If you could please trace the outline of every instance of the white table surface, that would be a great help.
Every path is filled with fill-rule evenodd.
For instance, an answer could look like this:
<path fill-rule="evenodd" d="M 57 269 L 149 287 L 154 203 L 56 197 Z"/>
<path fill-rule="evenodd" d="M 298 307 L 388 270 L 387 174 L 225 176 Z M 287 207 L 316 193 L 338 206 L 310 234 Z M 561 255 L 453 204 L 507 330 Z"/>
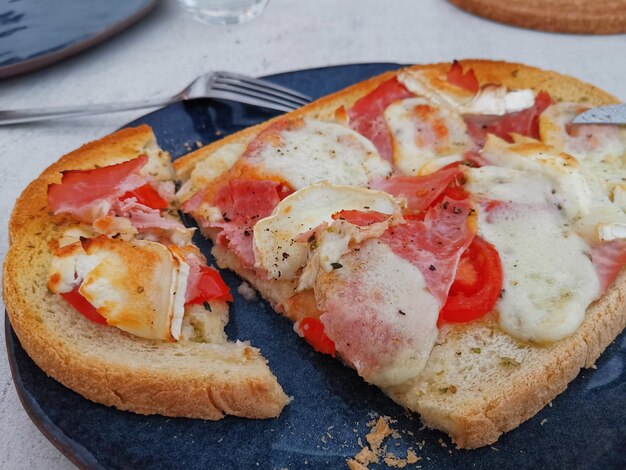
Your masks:
<path fill-rule="evenodd" d="M 160 6 L 140 23 L 104 44 L 56 65 L 22 76 L 0 81 L 0 109 L 130 100 L 155 97 L 177 91 L 198 75 L 209 70 L 222 69 L 257 75 L 335 64 L 382 61 L 399 63 L 446 61 L 456 58 L 486 58 L 518 61 L 563 72 L 593 83 L 626 101 L 626 35 L 591 37 L 543 33 L 509 27 L 468 15 L 442 0 L 272 0 L 262 16 L 250 23 L 232 27 L 210 27 L 195 21 L 172 0 L 163 0 Z M 144 113 L 140 111 L 105 116 L 0 128 L 0 259 L 4 259 L 7 248 L 7 222 L 15 200 L 26 185 L 59 157 L 86 142 L 107 134 Z M 28 418 L 16 395 L 5 354 L 0 352 L 0 468 L 58 469 L 71 468 L 72 464 L 44 438 Z M 0 341 L 4 343 L 2 327 Z"/>

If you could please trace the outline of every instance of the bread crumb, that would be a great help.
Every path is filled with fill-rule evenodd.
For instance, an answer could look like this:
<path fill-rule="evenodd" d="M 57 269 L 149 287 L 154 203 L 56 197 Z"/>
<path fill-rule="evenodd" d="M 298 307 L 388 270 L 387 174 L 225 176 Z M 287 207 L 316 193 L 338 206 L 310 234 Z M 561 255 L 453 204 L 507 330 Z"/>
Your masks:
<path fill-rule="evenodd" d="M 400 459 L 390 453 L 388 453 L 385 457 L 384 461 L 387 466 L 391 467 L 402 468 L 406 467 L 407 463 L 406 459 Z"/>
<path fill-rule="evenodd" d="M 347 461 L 348 466 L 350 470 L 367 470 L 367 467 L 361 464 L 355 460 L 351 459 Z"/>
<path fill-rule="evenodd" d="M 384 439 L 391 434 L 392 434 L 392 430 L 390 429 L 387 421 L 384 417 L 380 417 L 370 433 L 366 437 L 367 442 L 369 443 L 372 449 L 376 452 L 379 447 Z"/>
<path fill-rule="evenodd" d="M 597 370 L 597 366 L 594 364 L 590 366 L 590 368 L 595 370 L 596 368 Z"/>
<path fill-rule="evenodd" d="M 499 451 L 499 449 L 493 446 L 491 446 L 491 449 L 495 451 Z"/>
<path fill-rule="evenodd" d="M 246 282 L 244 281 L 238 286 L 237 290 L 240 295 L 247 301 L 249 302 L 257 299 L 257 295 L 256 291 Z"/>
<path fill-rule="evenodd" d="M 374 451 L 367 447 L 363 447 L 359 453 L 353 458 L 358 462 L 364 465 L 368 465 L 370 463 L 378 463 L 379 461 L 378 457 Z"/>
<path fill-rule="evenodd" d="M 549 419 L 544 419 L 546 418 L 542 419 L 540 422 L 540 425 L 543 426 L 548 420 Z"/>
<path fill-rule="evenodd" d="M 203 145 L 201 141 L 198 140 L 197 139 L 195 143 L 197 148 L 201 148 Z"/>
<path fill-rule="evenodd" d="M 347 461 L 348 466 L 352 470 L 360 470 L 367 469 L 370 463 L 379 463 L 379 457 L 385 455 L 384 460 L 387 465 L 402 468 L 407 465 L 407 459 L 401 459 L 390 453 L 387 453 L 387 447 L 381 448 L 384 439 L 391 435 L 398 439 L 402 436 L 396 431 L 391 429 L 388 424 L 393 421 L 388 417 L 381 417 L 376 421 L 373 420 L 366 424 L 373 429 L 364 437 L 370 446 L 363 446 L 362 441 L 359 437 L 357 442 L 362 448 L 354 458 Z"/>
<path fill-rule="evenodd" d="M 412 464 L 417 462 L 417 461 L 421 460 L 421 457 L 418 457 L 414 451 L 412 450 L 414 449 L 409 448 L 407 452 L 407 456 L 406 459 L 408 464 Z"/>

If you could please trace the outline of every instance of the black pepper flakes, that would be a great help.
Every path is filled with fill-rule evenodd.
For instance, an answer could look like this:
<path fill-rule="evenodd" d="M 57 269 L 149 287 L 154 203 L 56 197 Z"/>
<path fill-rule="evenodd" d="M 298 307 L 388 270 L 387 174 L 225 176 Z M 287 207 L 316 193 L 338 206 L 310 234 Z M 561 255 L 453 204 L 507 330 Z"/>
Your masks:
<path fill-rule="evenodd" d="M 434 265 L 430 265 L 429 268 L 430 271 L 436 271 L 436 267 Z"/>
<path fill-rule="evenodd" d="M 340 263 L 336 262 L 332 263 L 331 264 L 331 268 L 332 266 L 333 270 L 342 268 L 344 266 Z"/>
<path fill-rule="evenodd" d="M 211 306 L 210 305 L 208 301 L 204 301 L 206 302 L 203 302 L 203 305 L 205 309 L 206 310 L 210 312 L 212 312 Z"/>

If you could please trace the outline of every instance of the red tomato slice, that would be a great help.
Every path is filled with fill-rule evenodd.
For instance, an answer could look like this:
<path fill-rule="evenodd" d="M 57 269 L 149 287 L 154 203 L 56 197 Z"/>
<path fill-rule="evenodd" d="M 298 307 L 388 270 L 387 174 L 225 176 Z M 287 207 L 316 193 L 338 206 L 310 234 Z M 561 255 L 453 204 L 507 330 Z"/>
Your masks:
<path fill-rule="evenodd" d="M 371 141 L 379 151 L 381 157 L 389 161 L 393 161 L 393 150 L 391 137 L 386 123 L 383 116 L 385 109 L 392 103 L 399 100 L 413 96 L 413 94 L 401 83 L 395 77 L 385 82 L 384 82 L 371 92 L 357 101 L 352 108 L 347 112 L 350 120 L 350 127 Z"/>
<path fill-rule="evenodd" d="M 450 289 L 451 294 L 452 293 L 462 292 L 463 294 L 470 295 L 475 293 L 481 288 L 479 273 L 476 266 L 469 256 L 469 248 L 461 256 L 455 277 Z"/>
<path fill-rule="evenodd" d="M 61 183 L 48 185 L 48 202 L 54 212 L 64 212 L 82 208 L 92 202 L 110 196 L 131 174 L 136 173 L 148 162 L 148 158 L 145 154 L 134 159 L 117 164 L 90 170 L 71 170 L 63 172 Z"/>
<path fill-rule="evenodd" d="M 61 296 L 81 314 L 93 322 L 101 324 L 107 324 L 106 320 L 87 299 L 80 294 L 79 289 L 80 286 L 76 286 L 72 291 L 64 293 L 60 293 Z"/>
<path fill-rule="evenodd" d="M 479 89 L 479 84 L 473 69 L 470 69 L 464 73 L 461 64 L 455 60 L 452 65 L 447 74 L 447 82 L 465 89 L 475 94 Z"/>
<path fill-rule="evenodd" d="M 148 183 L 123 194 L 119 199 L 123 201 L 124 200 L 132 197 L 136 198 L 138 203 L 157 210 L 166 209 L 169 205 L 167 201 L 161 197 L 155 189 Z"/>
<path fill-rule="evenodd" d="M 326 335 L 323 324 L 319 319 L 312 317 L 303 318 L 299 323 L 299 327 L 306 341 L 318 352 L 331 355 L 332 357 L 336 357 L 336 350 L 334 342 Z"/>
<path fill-rule="evenodd" d="M 342 210 L 332 215 L 333 220 L 345 220 L 353 225 L 362 226 L 366 226 L 385 221 L 391 216 L 377 211 L 344 210 Z"/>
<path fill-rule="evenodd" d="M 502 290 L 503 274 L 499 255 L 495 247 L 480 237 L 476 236 L 461 258 L 459 268 L 449 292 L 448 298 L 440 313 L 439 322 L 465 322 L 477 319 L 489 312 L 494 308 Z"/>
<path fill-rule="evenodd" d="M 221 277 L 218 271 L 208 266 L 202 266 L 200 269 L 200 275 L 194 287 L 193 298 L 186 304 L 200 304 L 212 300 L 232 301 L 233 299 L 229 289 Z"/>

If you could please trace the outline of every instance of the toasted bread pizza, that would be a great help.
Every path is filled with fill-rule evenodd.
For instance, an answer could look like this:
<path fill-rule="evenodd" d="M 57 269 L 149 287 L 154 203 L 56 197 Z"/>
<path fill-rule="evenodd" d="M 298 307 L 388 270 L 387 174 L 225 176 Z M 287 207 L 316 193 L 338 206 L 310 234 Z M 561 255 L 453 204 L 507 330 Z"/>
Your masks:
<path fill-rule="evenodd" d="M 251 418 L 268 418 L 277 416 L 289 400 L 258 350 L 243 342 L 229 342 L 224 333 L 231 293 L 217 270 L 207 265 L 204 255 L 190 242 L 193 230 L 185 227 L 178 217 L 172 168 L 169 155 L 159 148 L 150 127 L 145 126 L 120 131 L 68 154 L 50 167 L 26 189 L 17 202 L 10 223 L 10 247 L 4 266 L 4 296 L 11 323 L 25 350 L 46 373 L 92 401 L 140 413 L 216 420 L 227 414 Z"/>
<path fill-rule="evenodd" d="M 204 235 L 214 242 L 213 253 L 220 267 L 231 269 L 253 285 L 276 311 L 294 322 L 294 330 L 318 352 L 335 356 L 404 407 L 419 413 L 425 425 L 447 432 L 459 448 L 486 446 L 531 417 L 566 388 L 583 367 L 589 367 L 626 325 L 623 266 L 626 261 L 626 130 L 611 126 L 572 125 L 573 116 L 589 107 L 617 102 L 613 96 L 573 78 L 519 64 L 477 60 L 459 62 L 411 66 L 367 80 L 285 115 L 237 133 L 195 151 L 174 162 L 182 210 L 194 217 Z"/>

